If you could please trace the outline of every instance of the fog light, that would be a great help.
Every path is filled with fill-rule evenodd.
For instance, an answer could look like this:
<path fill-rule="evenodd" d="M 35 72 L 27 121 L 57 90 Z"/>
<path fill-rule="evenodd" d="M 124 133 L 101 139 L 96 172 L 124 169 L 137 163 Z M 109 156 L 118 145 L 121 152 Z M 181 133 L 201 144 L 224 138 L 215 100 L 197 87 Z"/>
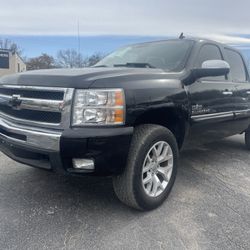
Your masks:
<path fill-rule="evenodd" d="M 72 161 L 73 163 L 73 167 L 76 169 L 82 170 L 93 171 L 95 169 L 94 162 L 93 160 L 89 159 L 81 159 L 77 158 L 79 159 L 74 158 Z"/>

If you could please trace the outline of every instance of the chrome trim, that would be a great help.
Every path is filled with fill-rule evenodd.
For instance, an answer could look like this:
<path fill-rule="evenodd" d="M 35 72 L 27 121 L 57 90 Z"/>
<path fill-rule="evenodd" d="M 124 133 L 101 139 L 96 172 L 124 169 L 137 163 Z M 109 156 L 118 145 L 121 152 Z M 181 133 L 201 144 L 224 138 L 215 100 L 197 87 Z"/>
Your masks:
<path fill-rule="evenodd" d="M 63 108 L 64 103 L 63 99 L 62 101 L 51 100 L 45 99 L 31 98 L 27 98 L 19 96 L 16 96 L 12 95 L 12 96 L 0 94 L 0 103 L 10 107 L 14 106 L 12 105 L 11 104 L 11 100 L 13 100 L 13 96 L 17 98 L 16 100 L 20 101 L 20 105 L 17 106 L 17 109 L 22 109 L 37 110 L 55 112 L 61 112 Z"/>
<path fill-rule="evenodd" d="M 47 87 L 39 86 L 27 86 L 19 85 L 3 84 L 5 85 L 0 85 L 0 88 L 4 88 L 17 89 L 34 90 L 45 91 L 49 91 L 47 90 L 54 92 L 61 92 L 66 90 L 68 88 L 53 87 L 49 87 L 45 86 Z"/>
<path fill-rule="evenodd" d="M 203 120 L 218 118 L 230 117 L 230 116 L 234 117 L 234 115 L 232 111 L 228 112 L 224 112 L 216 113 L 209 114 L 197 115 L 191 116 L 191 119 L 200 120 L 198 121 Z"/>
<path fill-rule="evenodd" d="M 86 109 L 125 109 L 124 106 L 119 105 L 113 106 L 94 106 L 90 105 L 92 106 L 83 106 L 85 110 Z"/>
<path fill-rule="evenodd" d="M 68 88 L 65 90 L 64 99 L 64 103 L 62 112 L 61 127 L 62 128 L 69 128 L 71 125 L 71 112 L 73 104 L 74 90 L 73 88 Z"/>
<path fill-rule="evenodd" d="M 17 139 L 5 134 L 1 132 L 0 133 L 0 139 L 2 139 L 7 140 L 11 145 L 11 143 L 26 146 L 33 147 L 42 150 L 57 152 L 59 152 L 60 148 L 60 142 L 61 132 L 42 129 L 38 130 L 32 129 L 29 127 L 25 127 L 23 126 L 21 127 L 8 121 L 6 121 L 2 119 L 0 119 L 0 128 L 7 131 L 16 134 L 26 136 L 26 140 Z"/>
<path fill-rule="evenodd" d="M 234 118 L 242 115 L 245 116 L 249 116 L 250 118 L 250 109 L 248 109 L 244 110 L 232 111 L 226 112 L 222 112 L 209 114 L 197 115 L 191 116 L 191 119 L 195 122 L 197 122 L 211 120 L 225 118 Z"/>
<path fill-rule="evenodd" d="M 73 101 L 73 97 L 74 89 L 72 88 L 47 87 L 33 86 L 4 85 L 1 85 L 0 88 L 15 89 L 21 89 L 30 90 L 60 92 L 64 93 L 63 100 L 49 100 L 37 98 L 28 98 L 22 97 L 18 98 L 22 102 L 16 109 L 20 109 L 39 110 L 53 112 L 61 112 L 61 122 L 59 123 L 40 122 L 36 121 L 18 118 L 4 113 L 0 112 L 0 117 L 15 123 L 28 125 L 36 127 L 49 128 L 62 129 L 70 127 L 71 111 L 71 106 Z M 4 105 L 8 105 L 11 106 L 9 102 L 13 96 L 0 94 L 0 101 L 5 102 Z"/>
<path fill-rule="evenodd" d="M 246 116 L 250 117 L 250 109 L 248 109 L 244 110 L 234 111 L 235 116 L 237 117 L 242 116 Z"/>
<path fill-rule="evenodd" d="M 225 95 L 233 95 L 233 92 L 231 91 L 223 91 L 222 94 Z"/>

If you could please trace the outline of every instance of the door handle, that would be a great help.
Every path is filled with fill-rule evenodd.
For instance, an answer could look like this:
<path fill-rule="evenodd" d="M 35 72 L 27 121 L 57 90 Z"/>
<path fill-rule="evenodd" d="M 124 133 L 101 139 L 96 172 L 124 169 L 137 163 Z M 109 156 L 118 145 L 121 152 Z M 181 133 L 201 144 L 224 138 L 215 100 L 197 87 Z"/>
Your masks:
<path fill-rule="evenodd" d="M 222 91 L 223 95 L 233 95 L 233 92 L 231 91 L 223 91 L 223 93 Z M 250 93 L 249 92 L 249 94 L 250 94 Z"/>
<path fill-rule="evenodd" d="M 246 94 L 250 95 L 250 91 L 247 91 Z"/>

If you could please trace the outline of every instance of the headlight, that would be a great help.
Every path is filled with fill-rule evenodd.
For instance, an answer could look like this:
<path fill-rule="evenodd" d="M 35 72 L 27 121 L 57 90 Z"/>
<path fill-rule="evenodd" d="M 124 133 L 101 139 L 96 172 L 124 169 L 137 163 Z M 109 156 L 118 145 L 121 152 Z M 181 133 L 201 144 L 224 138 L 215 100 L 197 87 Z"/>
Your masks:
<path fill-rule="evenodd" d="M 124 124 L 125 114 L 125 102 L 124 93 L 122 89 L 96 89 L 89 90 L 77 89 L 75 92 L 73 111 L 73 117 L 72 124 L 73 126 L 104 125 L 119 125 Z"/>

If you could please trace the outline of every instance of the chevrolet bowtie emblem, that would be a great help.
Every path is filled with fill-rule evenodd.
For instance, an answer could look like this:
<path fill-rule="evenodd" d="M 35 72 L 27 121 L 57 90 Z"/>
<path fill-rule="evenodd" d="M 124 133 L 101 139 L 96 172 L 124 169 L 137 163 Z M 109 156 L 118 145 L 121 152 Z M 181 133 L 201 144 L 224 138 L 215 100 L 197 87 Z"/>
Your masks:
<path fill-rule="evenodd" d="M 21 97 L 20 95 L 12 95 L 11 99 L 9 101 L 9 105 L 14 109 L 18 109 L 20 106 L 22 102 Z"/>

